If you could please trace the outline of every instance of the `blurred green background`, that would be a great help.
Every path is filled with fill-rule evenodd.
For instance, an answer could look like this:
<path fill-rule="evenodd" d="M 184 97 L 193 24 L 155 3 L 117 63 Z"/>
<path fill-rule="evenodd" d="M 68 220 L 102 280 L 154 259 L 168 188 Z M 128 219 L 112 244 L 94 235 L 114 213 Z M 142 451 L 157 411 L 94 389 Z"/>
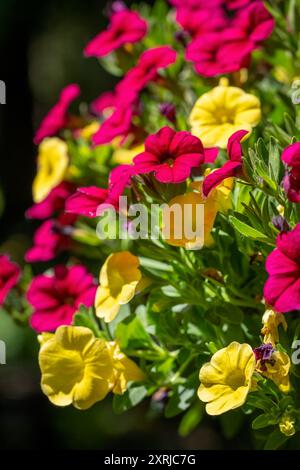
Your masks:
<path fill-rule="evenodd" d="M 35 169 L 36 150 L 32 144 L 33 133 L 40 120 L 55 101 L 62 87 L 75 81 L 82 88 L 82 100 L 88 102 L 113 85 L 114 81 L 99 65 L 95 59 L 84 59 L 82 51 L 86 43 L 105 26 L 107 20 L 103 13 L 107 2 L 99 0 L 0 0 L 0 47 L 1 79 L 7 83 L 7 104 L 0 107 L 1 174 L 0 183 L 5 199 L 5 205 L 0 222 L 1 226 L 0 237 L 1 251 L 9 250 L 19 262 L 32 234 L 32 224 L 24 220 L 24 211 L 31 203 L 31 184 Z M 37 358 L 38 347 L 35 334 L 29 330 L 15 325 L 9 317 L 0 310 L 0 339 L 5 340 L 7 345 L 7 365 L 0 367 L 0 448 L 40 449 L 44 448 L 77 449 L 194 449 L 251 448 L 249 436 L 240 434 L 233 440 L 222 437 L 224 432 L 230 438 L 233 429 L 226 429 L 226 422 L 212 421 L 204 420 L 200 428 L 188 437 L 180 437 L 177 432 L 180 418 L 168 420 L 163 418 L 163 404 L 152 406 L 147 402 L 125 414 L 117 416 L 113 414 L 110 398 L 85 412 L 79 412 L 72 408 L 62 409 L 53 407 L 40 391 Z"/>

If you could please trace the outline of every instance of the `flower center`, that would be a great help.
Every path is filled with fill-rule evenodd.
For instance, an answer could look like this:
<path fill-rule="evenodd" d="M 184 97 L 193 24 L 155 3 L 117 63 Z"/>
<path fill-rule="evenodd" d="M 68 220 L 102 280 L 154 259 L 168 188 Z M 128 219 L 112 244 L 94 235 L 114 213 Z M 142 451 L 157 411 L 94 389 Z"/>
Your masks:
<path fill-rule="evenodd" d="M 246 381 L 244 372 L 240 369 L 236 369 L 234 370 L 228 374 L 226 381 L 227 385 L 234 390 L 236 390 L 242 386 L 245 386 L 245 383 Z"/>
<path fill-rule="evenodd" d="M 216 109 L 216 115 L 215 113 L 216 121 L 220 124 L 226 124 L 224 123 L 233 124 L 234 122 L 234 117 L 230 111 L 224 107 L 223 107 Z"/>

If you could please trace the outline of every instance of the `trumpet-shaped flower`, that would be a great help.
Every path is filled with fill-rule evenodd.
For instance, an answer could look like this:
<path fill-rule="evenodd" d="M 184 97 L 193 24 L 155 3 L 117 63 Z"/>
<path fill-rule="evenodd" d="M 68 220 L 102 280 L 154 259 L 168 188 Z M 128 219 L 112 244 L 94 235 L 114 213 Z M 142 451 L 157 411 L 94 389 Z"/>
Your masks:
<path fill-rule="evenodd" d="M 266 302 L 274 308 L 278 312 L 284 313 L 292 310 L 296 310 L 300 309 L 300 246 L 300 223 L 291 232 L 284 232 L 278 235 L 276 243 L 276 249 L 271 252 L 267 258 L 266 263 L 266 267 L 269 277 L 264 287 L 264 295 Z"/>
<path fill-rule="evenodd" d="M 99 206 L 106 203 L 108 200 L 108 190 L 92 186 L 93 187 L 88 187 L 78 188 L 75 194 L 74 194 L 67 199 L 65 207 L 66 212 L 69 213 L 85 216 L 91 218 L 93 218 L 100 214 L 97 211 Z"/>
<path fill-rule="evenodd" d="M 266 377 L 272 380 L 279 388 L 282 392 L 287 393 L 289 392 L 291 387 L 290 385 L 289 374 L 291 363 L 289 356 L 284 352 L 276 350 L 273 350 L 271 356 L 265 359 L 259 359 L 256 366 L 256 370 Z"/>
<path fill-rule="evenodd" d="M 21 270 L 19 266 L 15 263 L 11 261 L 7 255 L 2 254 L 0 257 L 0 307 L 5 301 L 7 296 L 10 291 L 18 282 L 20 278 L 21 274 Z"/>
<path fill-rule="evenodd" d="M 93 305 L 96 291 L 96 286 L 92 275 L 88 273 L 85 267 L 79 265 L 70 267 L 60 266 L 56 266 L 53 275 L 39 275 L 32 280 L 27 293 L 28 302 L 33 306 L 34 310 L 29 323 L 36 332 L 51 332 L 56 330 L 60 325 L 71 325 L 74 314 L 78 309 L 82 305 L 89 307 Z"/>
<path fill-rule="evenodd" d="M 291 202 L 300 203 L 300 143 L 298 142 L 287 147 L 283 152 L 281 156 L 282 161 L 287 165 L 288 169 L 285 176 L 283 180 L 283 186 L 288 198 Z"/>
<path fill-rule="evenodd" d="M 156 133 L 148 137 L 145 142 L 145 151 L 134 158 L 134 168 L 137 174 L 142 174 L 154 172 L 156 179 L 163 183 L 179 183 L 185 181 L 190 175 L 192 168 L 200 166 L 204 161 L 204 149 L 200 140 L 188 132 L 176 132 L 171 128 L 166 126 Z"/>
<path fill-rule="evenodd" d="M 94 39 L 89 42 L 84 51 L 85 57 L 97 57 L 97 58 L 105 56 L 127 44 L 135 43 L 141 40 L 147 33 L 147 23 L 137 12 L 128 10 L 119 11 L 113 14 L 110 19 L 110 25 L 106 30 L 98 34 Z"/>
<path fill-rule="evenodd" d="M 54 188 L 53 188 L 45 199 L 39 203 L 35 204 L 26 211 L 26 217 L 30 219 L 37 219 L 41 220 L 46 219 L 50 217 L 55 213 L 60 211 L 64 208 L 66 199 L 70 196 L 74 188 L 72 184 L 67 182 L 63 182 Z"/>
<path fill-rule="evenodd" d="M 141 369 L 120 350 L 118 343 L 114 342 L 107 342 L 107 346 L 112 356 L 114 365 L 114 376 L 115 380 L 113 389 L 113 393 L 118 394 L 122 394 L 126 391 L 128 382 L 137 382 L 145 380 L 145 376 Z"/>
<path fill-rule="evenodd" d="M 229 86 L 227 79 L 222 79 L 219 85 L 201 96 L 195 104 L 189 119 L 193 134 L 199 137 L 205 147 L 216 147 L 226 148 L 227 143 L 232 134 L 243 129 L 249 132 L 260 122 L 261 114 L 260 101 L 256 96 L 246 93 L 240 88 Z"/>
<path fill-rule="evenodd" d="M 59 132 L 63 128 L 67 125 L 68 119 L 68 109 L 71 103 L 79 96 L 80 92 L 79 86 L 75 84 L 71 84 L 64 88 L 61 93 L 58 103 L 54 106 L 43 120 L 39 128 L 36 133 L 34 140 L 35 144 L 39 144 L 44 138 L 53 136 Z"/>
<path fill-rule="evenodd" d="M 111 322 L 117 315 L 121 306 L 130 302 L 139 289 L 139 285 L 142 279 L 142 275 L 139 266 L 139 259 L 128 251 L 113 253 L 107 258 L 100 272 L 100 285 L 97 291 L 95 301 L 96 314 L 99 318 L 103 318 L 107 322 Z"/>
<path fill-rule="evenodd" d="M 281 313 L 276 312 L 272 309 L 267 309 L 262 318 L 263 327 L 261 332 L 264 336 L 264 343 L 271 343 L 274 347 L 279 341 L 279 337 L 278 328 L 281 323 L 285 331 L 287 330 L 287 323 L 284 317 Z"/>
<path fill-rule="evenodd" d="M 33 198 L 36 203 L 42 202 L 56 186 L 60 184 L 64 179 L 69 162 L 67 144 L 59 138 L 47 138 L 40 144 L 37 165 L 38 165 L 37 174 L 33 183 Z"/>
<path fill-rule="evenodd" d="M 210 362 L 203 365 L 200 371 L 200 380 L 201 384 L 198 390 L 198 396 L 200 400 L 206 403 L 206 410 L 209 415 L 218 415 L 241 406 L 245 403 L 246 399 L 251 387 L 251 382 L 255 367 L 255 358 L 251 346 L 247 344 L 240 344 L 237 342 L 233 342 L 228 346 L 218 351 L 213 355 Z"/>

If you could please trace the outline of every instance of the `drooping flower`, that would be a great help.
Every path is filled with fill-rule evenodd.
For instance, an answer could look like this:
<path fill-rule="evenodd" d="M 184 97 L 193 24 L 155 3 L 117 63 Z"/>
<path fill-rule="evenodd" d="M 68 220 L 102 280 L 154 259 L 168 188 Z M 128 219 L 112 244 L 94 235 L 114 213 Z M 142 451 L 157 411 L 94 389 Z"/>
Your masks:
<path fill-rule="evenodd" d="M 230 195 L 233 183 L 232 178 L 224 181 L 210 193 L 209 197 L 205 198 L 202 194 L 202 183 L 192 183 L 189 188 L 194 190 L 182 195 L 172 198 L 162 212 L 162 222 L 163 226 L 162 231 L 163 237 L 168 244 L 183 247 L 190 250 L 200 249 L 204 246 L 209 246 L 214 242 L 211 233 L 218 211 L 226 212 L 230 207 Z M 199 210 L 199 206 L 203 206 L 203 221 Z"/>
<path fill-rule="evenodd" d="M 289 373 L 291 362 L 289 356 L 284 352 L 276 350 L 273 350 L 269 358 L 264 360 L 260 358 L 257 362 L 256 366 L 256 370 L 264 376 L 272 380 L 279 388 L 282 392 L 287 393 L 289 392 L 291 387 L 289 377 Z M 269 346 L 272 347 L 272 345 Z"/>
<path fill-rule="evenodd" d="M 237 132 L 230 137 L 228 141 L 227 147 L 227 151 L 229 159 L 222 167 L 208 174 L 205 178 L 203 182 L 202 189 L 203 194 L 207 197 L 212 190 L 217 187 L 220 183 L 228 178 L 240 175 L 242 172 L 243 163 L 242 161 L 243 149 L 242 151 L 241 141 L 249 132 L 242 130 Z"/>
<path fill-rule="evenodd" d="M 72 184 L 68 182 L 62 182 L 57 186 L 53 188 L 43 201 L 35 204 L 26 211 L 26 217 L 30 219 L 37 219 L 41 220 L 46 219 L 50 217 L 55 213 L 61 211 L 64 207 L 66 199 L 70 196 L 74 188 Z"/>
<path fill-rule="evenodd" d="M 112 321 L 117 315 L 121 306 L 130 302 L 139 289 L 139 285 L 142 279 L 142 275 L 139 266 L 139 259 L 128 251 L 111 254 L 106 260 L 101 269 L 99 278 L 100 284 L 97 291 L 95 301 L 96 314 L 99 318 L 103 318 L 107 322 Z"/>
<path fill-rule="evenodd" d="M 210 415 L 219 415 L 235 408 L 242 406 L 245 402 L 251 387 L 251 381 L 255 368 L 255 358 L 251 346 L 247 344 L 241 344 L 237 342 L 233 342 L 228 346 L 218 351 L 213 355 L 210 362 L 203 365 L 200 371 L 200 380 L 201 384 L 198 390 L 198 396 L 200 400 L 206 403 L 206 412 Z"/>
<path fill-rule="evenodd" d="M 30 320 L 31 327 L 38 332 L 51 332 L 56 330 L 60 325 L 71 325 L 74 314 L 78 309 L 82 305 L 89 307 L 93 306 L 96 290 L 96 286 L 92 275 L 88 273 L 85 267 L 80 265 L 68 267 L 62 266 L 56 266 L 52 275 L 44 274 L 36 276 L 32 281 L 27 292 L 27 300 L 33 306 L 34 310 Z"/>
<path fill-rule="evenodd" d="M 97 402 L 103 400 L 110 391 L 121 394 L 126 390 L 128 381 L 143 381 L 144 375 L 137 365 L 123 354 L 116 343 L 108 343 L 101 339 L 95 337 L 92 331 L 88 328 L 76 326 L 60 326 L 54 334 L 44 334 L 39 337 L 41 345 L 39 356 L 39 363 L 42 375 L 42 390 L 52 403 L 58 406 L 67 406 L 72 404 L 79 409 L 88 409 Z"/>
<path fill-rule="evenodd" d="M 271 360 L 273 354 L 275 350 L 272 344 L 270 343 L 265 343 L 258 347 L 253 350 L 255 357 L 256 361 L 259 361 L 261 370 L 266 370 L 266 367 L 265 362 Z"/>
<path fill-rule="evenodd" d="M 284 330 L 287 331 L 287 323 L 284 317 L 281 313 L 276 312 L 272 309 L 267 309 L 264 314 L 262 318 L 263 327 L 261 332 L 264 336 L 263 343 L 270 343 L 274 346 L 279 342 L 279 338 L 278 327 L 282 324 Z"/>
<path fill-rule="evenodd" d="M 189 120 L 192 129 L 191 132 L 202 140 L 204 147 L 217 147 L 226 148 L 228 140 L 235 132 L 242 130 L 247 130 L 250 135 L 252 128 L 256 126 L 261 120 L 261 111 L 259 99 L 255 96 L 244 92 L 241 88 L 228 86 L 228 79 L 221 79 L 219 85 L 201 96 L 196 102 L 190 115 Z"/>
<path fill-rule="evenodd" d="M 204 151 L 203 146 L 200 140 L 188 132 L 176 132 L 171 128 L 166 126 L 161 129 L 155 134 L 148 137 L 145 142 L 145 151 L 134 158 L 134 168 L 137 174 L 154 172 L 156 179 L 163 183 L 179 183 L 185 181 L 190 175 L 192 168 L 200 166 L 204 161 Z"/>
<path fill-rule="evenodd" d="M 296 310 L 300 309 L 300 254 L 299 250 L 300 244 L 300 223 L 292 231 L 279 234 L 276 241 L 276 249 L 271 252 L 267 258 L 266 263 L 266 267 L 269 277 L 264 287 L 264 295 L 266 302 L 274 308 L 278 312 L 284 313 L 292 310 Z"/>
<path fill-rule="evenodd" d="M 279 424 L 279 428 L 282 434 L 289 437 L 293 436 L 296 432 L 295 426 L 296 422 L 294 418 L 288 413 L 287 413 L 282 416 L 282 417 Z"/>
<path fill-rule="evenodd" d="M 104 92 L 97 98 L 91 103 L 91 111 L 96 114 L 99 115 L 106 114 L 107 110 L 108 111 L 110 115 L 112 110 L 113 111 L 117 106 L 117 102 L 118 102 L 116 94 L 112 92 Z"/>
<path fill-rule="evenodd" d="M 33 198 L 36 203 L 40 203 L 48 196 L 51 191 L 63 181 L 69 164 L 68 149 L 67 144 L 59 138 L 48 138 L 43 141 L 39 147 L 39 151 L 37 165 L 38 165 L 37 174 L 34 180 L 32 189 L 33 193 Z"/>
<path fill-rule="evenodd" d="M 39 128 L 36 133 L 34 140 L 34 144 L 39 144 L 43 139 L 47 137 L 51 137 L 55 135 L 62 129 L 66 126 L 68 119 L 68 109 L 71 103 L 79 96 L 80 92 L 80 88 L 75 84 L 71 84 L 64 88 L 61 92 L 59 100 L 56 104 L 42 121 Z"/>
<path fill-rule="evenodd" d="M 86 187 L 78 188 L 75 194 L 69 197 L 66 202 L 65 209 L 67 213 L 70 213 L 85 216 L 91 218 L 93 218 L 100 214 L 97 211 L 99 206 L 103 204 L 108 203 L 108 190 L 93 186 L 91 187 Z"/>
<path fill-rule="evenodd" d="M 93 39 L 89 42 L 84 51 L 85 57 L 97 57 L 97 58 L 105 56 L 127 44 L 132 44 L 141 40 L 147 34 L 147 22 L 136 12 L 125 9 L 117 12 L 112 15 L 110 19 L 110 24 L 106 30 L 101 32 Z"/>
<path fill-rule="evenodd" d="M 121 136 L 126 137 L 130 132 L 132 125 L 132 120 L 134 112 L 134 108 L 133 103 L 128 102 L 122 102 L 113 112 L 101 125 L 97 132 L 92 136 L 92 141 L 95 146 L 106 144 L 111 142 L 117 137 Z"/>
<path fill-rule="evenodd" d="M 300 202 L 300 143 L 298 142 L 286 147 L 281 156 L 281 160 L 287 165 L 288 169 L 285 176 L 283 180 L 283 187 L 286 193 L 288 198 L 291 202 L 298 203 Z"/>
<path fill-rule="evenodd" d="M 119 202 L 119 198 L 123 193 L 126 188 L 130 183 L 132 177 L 135 173 L 133 165 L 127 165 L 123 164 L 116 167 L 110 172 L 109 177 L 109 187 L 108 202 L 113 205 L 118 206 Z"/>
<path fill-rule="evenodd" d="M 70 248 L 72 243 L 70 236 L 72 229 L 72 225 L 75 221 L 76 217 L 72 215 L 61 213 L 57 219 L 50 219 L 43 222 L 34 234 L 33 245 L 25 254 L 25 260 L 30 263 L 39 262 L 44 262 L 52 260 L 60 253 Z"/>
<path fill-rule="evenodd" d="M 14 262 L 12 262 L 8 256 L 2 253 L 0 256 L 0 306 L 4 304 L 5 301 L 8 294 L 13 287 L 15 287 L 19 280 L 21 275 L 21 270 L 19 266 Z"/>

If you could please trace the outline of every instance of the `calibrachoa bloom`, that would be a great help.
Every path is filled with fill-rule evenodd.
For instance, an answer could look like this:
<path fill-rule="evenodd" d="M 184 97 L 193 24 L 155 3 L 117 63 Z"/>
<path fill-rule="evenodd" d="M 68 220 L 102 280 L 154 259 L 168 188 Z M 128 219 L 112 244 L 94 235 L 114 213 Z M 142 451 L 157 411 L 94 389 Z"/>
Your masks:
<path fill-rule="evenodd" d="M 37 165 L 38 165 L 37 174 L 33 183 L 33 197 L 35 202 L 38 203 L 42 202 L 49 194 L 53 189 L 63 181 L 69 164 L 68 149 L 67 144 L 59 138 L 47 138 L 40 144 Z"/>
<path fill-rule="evenodd" d="M 277 312 L 286 312 L 300 309 L 300 264 L 299 260 L 300 232 L 300 223 L 291 231 L 286 233 L 282 233 L 278 235 L 276 243 L 276 249 L 270 253 L 266 261 L 266 267 L 269 277 L 264 287 L 264 296 L 267 303 L 274 307 Z"/>
<path fill-rule="evenodd" d="M 84 266 L 77 265 L 69 267 L 61 266 L 56 266 L 53 274 L 44 274 L 36 276 L 31 283 L 27 295 L 28 302 L 33 306 L 34 310 L 29 323 L 36 332 L 51 332 L 62 325 L 69 325 L 73 322 L 73 317 L 75 313 L 81 305 L 88 307 L 92 306 L 94 302 L 96 287 L 93 277 Z"/>
<path fill-rule="evenodd" d="M 164 127 L 155 134 L 148 137 L 145 142 L 145 151 L 134 158 L 134 168 L 137 174 L 148 173 L 154 172 L 156 179 L 163 183 L 179 183 L 185 181 L 190 175 L 192 168 L 200 166 L 204 161 L 204 150 L 201 141 L 196 137 L 187 132 L 176 132 L 172 129 L 168 127 Z"/>
<path fill-rule="evenodd" d="M 296 432 L 295 426 L 296 422 L 294 418 L 290 415 L 288 413 L 284 415 L 283 416 L 280 421 L 279 426 L 281 433 L 289 437 L 293 436 Z"/>
<path fill-rule="evenodd" d="M 130 302 L 139 289 L 139 285 L 142 279 L 142 275 L 139 266 L 139 259 L 128 251 L 111 254 L 107 259 L 101 269 L 99 278 L 100 284 L 98 288 L 95 300 L 96 315 L 100 318 L 104 318 L 106 322 L 112 321 L 117 315 L 121 306 Z"/>
<path fill-rule="evenodd" d="M 255 96 L 247 93 L 239 87 L 228 86 L 228 79 L 222 79 L 219 85 L 201 96 L 195 104 L 189 119 L 192 133 L 200 138 L 205 147 L 216 147 L 226 148 L 227 143 L 232 134 L 240 130 L 247 130 L 249 134 L 253 128 L 261 121 L 261 108 L 259 99 Z"/>
<path fill-rule="evenodd" d="M 39 144 L 44 138 L 53 136 L 66 126 L 68 121 L 68 109 L 71 103 L 79 96 L 80 92 L 79 86 L 75 84 L 71 84 L 64 88 L 62 91 L 58 102 L 51 110 L 43 120 L 35 136 L 34 140 L 35 144 Z"/>
<path fill-rule="evenodd" d="M 287 331 L 287 323 L 285 319 L 283 314 L 276 312 L 272 309 L 267 309 L 262 318 L 263 327 L 261 332 L 264 336 L 263 343 L 270 343 L 274 346 L 279 342 L 279 338 L 278 327 L 282 324 L 284 330 Z"/>
<path fill-rule="evenodd" d="M 58 186 L 54 187 L 46 197 L 40 202 L 35 204 L 30 208 L 26 212 L 26 217 L 30 219 L 38 219 L 42 220 L 51 217 L 55 213 L 60 211 L 64 208 L 66 199 L 70 196 L 74 189 L 74 187 L 71 183 L 65 182 L 61 182 Z"/>
<path fill-rule="evenodd" d="M 88 187 L 78 188 L 75 194 L 68 198 L 66 202 L 65 208 L 66 212 L 70 213 L 84 216 L 92 218 L 96 217 L 100 213 L 97 213 L 98 207 L 103 204 L 105 205 L 106 201 L 108 201 L 108 190 L 92 186 L 93 187 Z"/>
<path fill-rule="evenodd" d="M 147 33 L 147 23 L 137 12 L 128 10 L 123 10 L 113 14 L 110 19 L 110 24 L 106 31 L 104 31 L 97 35 L 94 39 L 89 42 L 84 51 L 85 57 L 103 57 L 127 44 L 135 43 L 141 40 Z"/>
<path fill-rule="evenodd" d="M 13 287 L 15 287 L 19 280 L 21 275 L 21 269 L 16 263 L 12 262 L 8 256 L 2 253 L 0 256 L 0 307 L 4 303 L 8 294 Z"/>
<path fill-rule="evenodd" d="M 286 393 L 290 391 L 290 387 L 289 373 L 291 364 L 289 356 L 285 352 L 273 350 L 268 358 L 264 359 L 259 359 L 256 366 L 257 371 L 266 377 L 272 380 L 279 388 L 282 392 Z"/>
<path fill-rule="evenodd" d="M 241 406 L 245 403 L 248 394 L 251 388 L 251 382 L 255 367 L 255 358 L 251 346 L 247 344 L 240 344 L 237 342 L 233 342 L 228 346 L 218 351 L 213 355 L 210 362 L 203 365 L 200 371 L 200 380 L 201 384 L 198 392 L 198 396 L 200 400 L 206 403 L 206 410 L 209 415 L 218 415 Z"/>
<path fill-rule="evenodd" d="M 281 156 L 282 161 L 287 165 L 288 169 L 284 178 L 283 183 L 283 187 L 287 194 L 288 199 L 292 202 L 299 203 L 300 201 L 300 143 L 298 142 L 287 147 L 283 152 Z"/>
<path fill-rule="evenodd" d="M 126 390 L 128 381 L 138 381 L 143 380 L 144 376 L 141 370 L 128 358 L 120 351 L 117 343 L 108 343 L 101 339 L 95 337 L 90 329 L 77 326 L 60 326 L 53 335 L 43 334 L 40 338 L 41 346 L 39 356 L 39 362 L 42 375 L 41 385 L 43 391 L 52 403 L 58 406 L 67 406 L 72 404 L 79 409 L 88 409 L 97 402 L 103 400 L 110 391 L 121 394 Z"/>

